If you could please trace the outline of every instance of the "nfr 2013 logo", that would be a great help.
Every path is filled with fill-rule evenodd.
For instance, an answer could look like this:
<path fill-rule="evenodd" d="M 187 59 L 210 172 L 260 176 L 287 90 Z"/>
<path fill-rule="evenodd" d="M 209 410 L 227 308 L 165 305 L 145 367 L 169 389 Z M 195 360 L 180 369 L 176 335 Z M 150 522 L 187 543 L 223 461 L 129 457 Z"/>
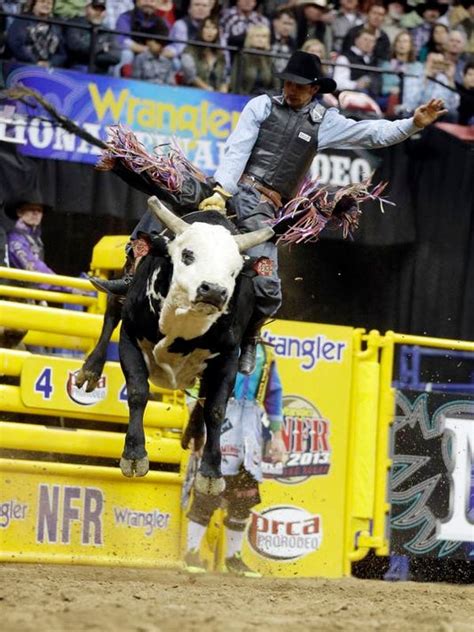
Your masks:
<path fill-rule="evenodd" d="M 283 463 L 273 463 L 264 456 L 262 467 L 264 477 L 276 479 L 280 482 L 290 484 L 300 483 L 310 477 L 325 475 L 329 472 L 331 452 L 329 440 L 329 420 L 325 419 L 313 404 L 300 396 L 290 395 L 283 397 L 284 424 L 283 437 L 286 449 L 286 455 Z"/>
<path fill-rule="evenodd" d="M 293 506 L 276 506 L 265 509 L 261 512 L 252 512 L 251 521 L 248 531 L 247 538 L 252 549 L 261 556 L 274 560 L 291 561 L 305 556 L 319 549 L 322 541 L 322 520 L 320 515 L 312 514 L 301 508 Z"/>
<path fill-rule="evenodd" d="M 88 406 L 93 405 L 106 399 L 107 394 L 107 378 L 103 375 L 99 380 L 96 389 L 90 393 L 86 392 L 85 388 L 79 388 L 76 383 L 78 371 L 70 372 L 66 387 L 67 393 L 71 400 L 78 404 Z"/>

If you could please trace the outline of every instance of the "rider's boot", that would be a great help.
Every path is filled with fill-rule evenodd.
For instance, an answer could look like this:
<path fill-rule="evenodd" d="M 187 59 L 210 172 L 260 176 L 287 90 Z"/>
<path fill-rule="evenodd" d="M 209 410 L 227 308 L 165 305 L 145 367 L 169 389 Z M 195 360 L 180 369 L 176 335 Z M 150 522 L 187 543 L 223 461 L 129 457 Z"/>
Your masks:
<path fill-rule="evenodd" d="M 241 353 L 239 359 L 239 365 L 238 369 L 240 373 L 247 376 L 252 374 L 256 367 L 256 363 L 257 345 L 260 340 L 260 331 L 267 318 L 263 316 L 257 311 L 254 314 L 248 326 L 241 345 Z"/>

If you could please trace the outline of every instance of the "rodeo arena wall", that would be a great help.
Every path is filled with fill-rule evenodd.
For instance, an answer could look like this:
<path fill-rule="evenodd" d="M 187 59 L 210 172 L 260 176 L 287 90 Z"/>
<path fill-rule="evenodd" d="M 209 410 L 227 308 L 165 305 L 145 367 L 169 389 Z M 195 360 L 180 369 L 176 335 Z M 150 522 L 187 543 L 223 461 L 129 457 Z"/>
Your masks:
<path fill-rule="evenodd" d="M 338 577 L 351 574 L 355 565 L 371 553 L 387 558 L 459 560 L 472 566 L 474 555 L 474 347 L 474 161 L 473 145 L 453 135 L 444 125 L 435 125 L 400 145 L 377 151 L 324 151 L 315 158 L 311 173 L 323 183 L 338 186 L 361 181 L 374 172 L 374 182 L 389 181 L 386 196 L 395 206 L 367 203 L 354 241 L 343 241 L 338 233 L 325 233 L 318 243 L 281 248 L 279 261 L 285 297 L 278 319 L 264 329 L 264 340 L 273 346 L 283 383 L 285 464 L 264 463 L 262 502 L 253 510 L 244 545 L 244 559 L 263 575 Z M 127 413 L 125 381 L 117 362 L 109 361 L 97 389 L 89 395 L 75 385 L 75 375 L 99 335 L 104 296 L 63 294 L 60 287 L 90 290 L 89 282 L 78 277 L 84 271 L 107 277 L 120 273 L 127 237 L 146 207 L 146 196 L 126 185 L 115 174 L 94 170 L 100 151 L 46 119 L 43 113 L 19 103 L 0 103 L 0 200 L 4 203 L 35 193 L 54 210 L 43 221 L 47 262 L 64 276 L 54 277 L 59 289 L 42 295 L 37 286 L 46 276 L 0 268 L 0 330 L 22 329 L 26 346 L 0 349 L 0 560 L 5 561 L 180 567 L 187 521 L 182 501 L 189 457 L 178 441 L 188 416 L 183 393 L 153 389 L 144 422 L 152 471 L 143 479 L 124 479 L 118 467 Z M 56 109 L 97 137 L 106 140 L 108 126 L 122 124 L 132 129 L 149 150 L 176 138 L 192 162 L 209 175 L 216 169 L 226 139 L 248 97 L 58 70 L 4 64 L 2 79 L 6 88 L 21 84 L 39 91 Z M 222 565 L 222 535 L 210 533 L 204 545 L 212 568 Z"/>

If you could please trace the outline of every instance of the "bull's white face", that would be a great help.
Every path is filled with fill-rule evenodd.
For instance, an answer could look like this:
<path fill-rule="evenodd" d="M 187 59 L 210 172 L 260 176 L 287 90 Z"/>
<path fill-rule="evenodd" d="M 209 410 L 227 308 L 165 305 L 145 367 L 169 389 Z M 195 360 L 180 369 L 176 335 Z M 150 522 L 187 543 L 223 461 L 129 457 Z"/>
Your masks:
<path fill-rule="evenodd" d="M 173 265 L 173 274 L 170 291 L 180 309 L 208 315 L 225 312 L 235 288 L 236 279 L 243 265 L 243 261 L 236 242 L 230 232 L 222 226 L 205 224 L 198 222 L 190 225 L 169 244 L 168 248 Z"/>

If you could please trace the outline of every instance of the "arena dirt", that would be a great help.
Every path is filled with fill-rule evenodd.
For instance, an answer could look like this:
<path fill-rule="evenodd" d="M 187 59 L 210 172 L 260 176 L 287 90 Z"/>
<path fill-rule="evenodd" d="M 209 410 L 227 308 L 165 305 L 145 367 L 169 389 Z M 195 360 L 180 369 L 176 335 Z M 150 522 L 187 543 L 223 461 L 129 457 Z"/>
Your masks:
<path fill-rule="evenodd" d="M 64 632 L 68 631 L 135 632 L 204 632 L 268 631 L 369 632 L 377 630 L 388 632 L 474 632 L 474 586 L 414 583 L 390 584 L 385 582 L 352 579 L 336 580 L 292 580 L 272 579 L 250 580 L 214 574 L 191 576 L 183 572 L 133 569 L 3 564 L 0 568 L 0 623 L 2 632 Z"/>

